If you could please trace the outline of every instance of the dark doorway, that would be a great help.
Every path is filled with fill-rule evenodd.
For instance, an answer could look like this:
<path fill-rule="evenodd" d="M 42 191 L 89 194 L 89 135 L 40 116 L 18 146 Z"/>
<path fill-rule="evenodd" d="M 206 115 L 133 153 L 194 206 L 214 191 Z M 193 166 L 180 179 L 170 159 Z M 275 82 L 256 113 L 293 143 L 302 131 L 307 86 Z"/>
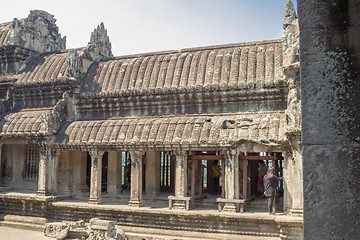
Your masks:
<path fill-rule="evenodd" d="M 108 152 L 106 152 L 103 154 L 102 161 L 102 188 L 101 186 L 102 192 L 106 192 L 107 191 L 107 187 L 108 171 Z"/>
<path fill-rule="evenodd" d="M 87 152 L 87 156 L 86 171 L 86 184 L 89 189 L 90 189 L 90 185 L 91 171 L 91 157 L 89 153 L 90 152 Z"/>

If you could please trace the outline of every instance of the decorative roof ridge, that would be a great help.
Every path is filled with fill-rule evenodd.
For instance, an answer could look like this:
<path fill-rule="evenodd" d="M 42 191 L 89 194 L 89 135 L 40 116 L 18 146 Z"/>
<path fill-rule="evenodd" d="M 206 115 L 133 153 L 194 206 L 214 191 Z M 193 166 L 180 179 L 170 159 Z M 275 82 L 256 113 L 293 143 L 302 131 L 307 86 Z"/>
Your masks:
<path fill-rule="evenodd" d="M 224 87 L 218 84 L 211 85 L 211 88 L 205 87 L 200 89 L 188 88 L 179 88 L 167 89 L 160 92 L 155 89 L 143 91 L 136 90 L 126 91 L 102 92 L 104 91 L 93 93 L 87 93 L 79 94 L 78 97 L 83 99 L 111 97 L 111 98 L 124 97 L 142 96 L 167 95 L 176 94 L 199 93 L 211 93 L 215 91 L 219 94 L 219 92 L 225 92 L 227 93 L 233 91 L 239 92 L 243 92 L 249 94 L 263 92 L 264 90 L 271 91 L 276 90 L 280 88 L 286 87 L 286 84 L 282 84 L 279 80 L 279 85 L 275 87 L 271 86 L 263 86 L 260 88 L 236 87 L 227 87 L 229 86 Z"/>
<path fill-rule="evenodd" d="M 285 110 L 276 110 L 274 111 L 260 111 L 262 112 L 254 111 L 241 112 L 221 113 L 204 113 L 184 114 L 171 114 L 167 115 L 147 116 L 136 116 L 116 117 L 100 120 L 98 121 L 111 120 L 115 120 L 128 118 L 131 119 L 140 118 L 144 119 L 151 118 L 160 118 L 179 117 L 185 117 L 183 118 L 190 117 L 219 117 L 234 116 L 243 115 L 258 114 L 262 114 L 262 115 L 266 114 L 281 113 L 285 113 Z"/>
<path fill-rule="evenodd" d="M 55 84 L 79 84 L 82 82 L 72 77 L 68 77 L 62 76 L 57 78 L 46 80 L 42 80 L 35 82 L 27 82 L 21 83 L 23 82 L 17 83 L 16 81 L 15 85 L 17 88 L 24 87 L 42 87 L 51 86 Z"/>
<path fill-rule="evenodd" d="M 161 55 L 170 54 L 180 53 L 182 51 L 180 50 L 166 50 L 162 51 L 147 52 L 143 53 L 133 54 L 118 56 L 114 57 L 108 60 L 117 60 L 133 58 L 137 58 L 151 56 Z"/>
<path fill-rule="evenodd" d="M 35 54 L 30 56 L 29 59 L 34 57 L 45 56 L 53 55 L 57 54 L 61 54 L 70 53 L 68 52 L 72 49 L 63 49 L 65 50 L 60 50 L 48 52 L 43 52 Z"/>
<path fill-rule="evenodd" d="M 285 114 L 285 110 L 274 110 L 276 111 L 271 111 L 253 112 L 249 111 L 247 112 L 225 113 L 214 113 L 192 114 L 171 114 L 167 115 L 145 116 L 131 116 L 115 117 L 103 119 L 79 119 L 75 121 L 65 121 L 68 123 L 76 122 L 91 121 L 98 121 L 96 122 L 103 121 L 108 121 L 119 120 L 130 119 L 128 120 L 135 119 L 140 119 L 138 118 L 145 119 L 161 119 L 177 117 L 182 118 L 186 118 L 207 117 L 221 117 L 245 115 L 252 115 L 256 114 L 257 115 L 278 114 Z"/>
<path fill-rule="evenodd" d="M 249 42 L 233 43 L 216 45 L 204 46 L 191 48 L 187 48 L 181 49 L 181 52 L 190 52 L 197 51 L 210 50 L 226 48 L 241 47 L 253 46 L 270 44 L 277 43 L 281 43 L 281 39 L 273 39 L 275 40 L 271 40 L 255 41 Z"/>
<path fill-rule="evenodd" d="M 149 52 L 134 54 L 124 55 L 120 56 L 116 56 L 110 59 L 109 59 L 105 61 L 112 60 L 119 60 L 123 59 L 136 58 L 152 56 L 161 55 L 172 54 L 197 51 L 210 50 L 226 48 L 241 47 L 252 46 L 277 43 L 281 43 L 281 39 L 273 39 L 275 40 L 254 41 L 250 42 L 234 43 L 226 44 L 214 45 L 204 46 L 189 48 L 185 48 L 178 50 L 169 50 L 159 51 Z"/>
<path fill-rule="evenodd" d="M 19 112 L 30 112 L 39 111 L 52 110 L 55 108 L 53 107 L 46 107 L 44 108 L 25 108 L 18 111 Z"/>

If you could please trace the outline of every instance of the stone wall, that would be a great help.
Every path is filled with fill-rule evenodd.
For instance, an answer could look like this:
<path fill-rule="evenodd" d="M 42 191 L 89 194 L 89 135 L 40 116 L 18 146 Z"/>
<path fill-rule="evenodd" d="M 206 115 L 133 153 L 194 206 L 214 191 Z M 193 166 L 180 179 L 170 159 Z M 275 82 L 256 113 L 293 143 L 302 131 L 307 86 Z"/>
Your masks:
<path fill-rule="evenodd" d="M 18 190 L 25 191 L 29 190 L 32 191 L 36 191 L 37 187 L 37 178 L 31 179 L 27 179 L 23 177 L 23 172 L 26 155 L 26 144 L 5 144 L 2 146 L 1 159 L 1 165 L 4 170 L 5 176 L 1 176 L 1 187 L 5 187 L 5 188 Z"/>
<path fill-rule="evenodd" d="M 360 209 L 360 177 L 360 140 L 359 136 L 360 124 L 360 115 L 359 111 L 360 101 L 360 44 L 358 37 L 360 30 L 360 2 L 356 0 L 333 0 L 329 1 L 299 0 L 300 48 L 302 113 L 304 197 L 304 233 L 305 239 L 357 239 L 360 234 Z"/>

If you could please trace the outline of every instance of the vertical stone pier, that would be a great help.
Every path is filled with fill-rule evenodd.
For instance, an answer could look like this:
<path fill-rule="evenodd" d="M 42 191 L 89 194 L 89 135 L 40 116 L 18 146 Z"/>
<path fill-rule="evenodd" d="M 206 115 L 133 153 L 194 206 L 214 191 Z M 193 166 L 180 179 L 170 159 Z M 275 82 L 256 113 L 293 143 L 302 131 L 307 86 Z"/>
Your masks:
<path fill-rule="evenodd" d="M 143 175 L 142 173 L 143 161 L 143 157 L 145 153 L 146 152 L 136 151 L 132 151 L 130 152 L 131 158 L 131 183 L 130 196 L 130 200 L 128 203 L 129 206 L 137 207 L 141 207 L 143 205 L 142 198 L 142 179 Z"/>
<path fill-rule="evenodd" d="M 223 150 L 222 153 L 225 159 L 225 167 L 224 182 L 225 192 L 224 190 L 225 195 L 225 199 L 239 199 L 239 165 L 238 154 L 236 150 L 234 149 L 229 149 L 227 150 Z M 234 203 L 225 203 L 225 205 L 223 211 L 225 211 L 236 212 L 236 208 Z"/>
<path fill-rule="evenodd" d="M 101 204 L 101 184 L 102 178 L 102 157 L 104 153 L 105 152 L 93 150 L 89 152 L 91 157 L 91 170 L 90 189 L 90 193 L 89 204 Z"/>
<path fill-rule="evenodd" d="M 304 239 L 358 239 L 360 235 L 360 113 L 360 43 L 359 39 L 360 27 L 360 2 L 356 0 L 333 0 L 329 1 L 299 0 L 298 5 L 300 32 L 300 60 L 302 115 L 303 159 L 304 215 Z"/>
<path fill-rule="evenodd" d="M 175 151 L 174 154 L 176 158 L 175 182 L 175 196 L 178 197 L 186 197 L 187 195 L 187 185 L 188 187 L 187 178 L 187 152 L 185 151 Z M 176 201 L 174 204 L 174 208 L 183 209 L 185 209 L 185 202 L 183 201 Z"/>
<path fill-rule="evenodd" d="M 60 155 L 60 151 L 55 151 L 49 148 L 45 143 L 41 143 L 40 146 L 39 172 L 38 175 L 38 186 L 37 195 L 43 196 L 52 195 L 57 195 L 57 180 L 58 160 Z"/>

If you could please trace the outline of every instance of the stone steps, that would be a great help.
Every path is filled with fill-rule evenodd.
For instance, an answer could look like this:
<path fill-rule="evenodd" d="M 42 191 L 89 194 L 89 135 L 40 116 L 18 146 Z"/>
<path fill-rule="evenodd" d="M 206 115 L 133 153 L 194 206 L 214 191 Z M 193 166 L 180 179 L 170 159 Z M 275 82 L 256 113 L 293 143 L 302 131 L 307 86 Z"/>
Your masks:
<path fill-rule="evenodd" d="M 251 201 L 247 204 L 247 209 L 250 210 L 255 210 L 259 212 L 267 212 L 267 199 L 265 198 L 256 198 L 255 200 Z M 281 201 L 276 204 L 276 211 L 278 212 L 282 212 L 283 210 L 283 205 L 282 201 Z"/>
<path fill-rule="evenodd" d="M 206 206 L 204 210 L 199 207 L 192 211 L 169 210 L 166 206 L 159 208 L 133 208 L 125 206 L 120 207 L 112 204 L 104 205 L 92 205 L 75 201 L 63 202 L 47 202 L 35 201 L 32 199 L 25 200 L 9 198 L 5 199 L 0 199 L 0 210 L 3 214 L 0 218 L 0 225 L 10 227 L 42 231 L 46 221 L 55 222 L 63 221 L 70 222 L 81 220 L 87 221 L 91 218 L 97 218 L 114 221 L 123 231 L 139 236 L 142 234 L 157 235 L 166 235 L 174 238 L 169 238 L 164 237 L 163 239 L 174 239 L 178 236 L 191 239 L 196 234 L 200 234 L 203 238 L 210 239 L 244 239 L 252 237 L 260 239 L 272 239 L 279 238 L 280 234 L 286 237 L 294 236 L 302 231 L 302 220 L 280 215 L 275 217 L 265 214 L 257 216 L 246 214 L 218 212 L 215 203 L 211 198 L 203 200 L 206 204 L 214 205 L 211 210 Z M 33 216 L 25 216 L 31 214 Z"/>
<path fill-rule="evenodd" d="M 45 223 L 48 221 L 44 218 L 38 217 L 25 216 L 13 215 L 0 215 L 1 220 L 3 221 L 0 221 L 0 226 L 7 227 L 9 227 L 19 229 L 29 230 L 40 231 L 42 232 L 44 229 Z"/>

